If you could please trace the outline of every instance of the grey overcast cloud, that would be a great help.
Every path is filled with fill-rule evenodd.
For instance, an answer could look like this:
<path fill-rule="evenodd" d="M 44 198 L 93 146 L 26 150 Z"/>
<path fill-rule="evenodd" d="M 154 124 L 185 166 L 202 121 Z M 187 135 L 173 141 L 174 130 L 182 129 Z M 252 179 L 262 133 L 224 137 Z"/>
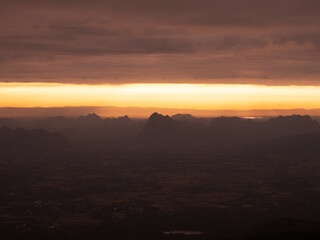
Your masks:
<path fill-rule="evenodd" d="M 145 83 L 241 83 L 276 85 L 319 85 L 320 67 L 320 1 L 314 0 L 163 0 L 112 0 L 44 1 L 36 0 L 20 1 L 13 0 L 0 2 L 0 82 L 48 82 L 100 84 Z"/>

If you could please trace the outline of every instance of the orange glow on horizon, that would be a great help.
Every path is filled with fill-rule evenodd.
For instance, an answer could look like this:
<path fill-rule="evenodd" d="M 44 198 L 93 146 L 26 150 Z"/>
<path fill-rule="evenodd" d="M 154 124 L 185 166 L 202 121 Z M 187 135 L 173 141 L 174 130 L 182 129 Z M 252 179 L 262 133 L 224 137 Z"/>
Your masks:
<path fill-rule="evenodd" d="M 286 109 L 303 108 L 307 109 L 320 108 L 320 86 L 278 86 L 223 84 L 137 84 L 115 85 L 83 85 L 69 84 L 47 83 L 0 83 L 0 107 L 52 107 L 75 106 L 105 106 L 128 107 L 152 107 L 190 109 L 198 109 L 203 110 L 208 109 L 221 110 L 225 109 L 240 110 L 265 109 Z"/>

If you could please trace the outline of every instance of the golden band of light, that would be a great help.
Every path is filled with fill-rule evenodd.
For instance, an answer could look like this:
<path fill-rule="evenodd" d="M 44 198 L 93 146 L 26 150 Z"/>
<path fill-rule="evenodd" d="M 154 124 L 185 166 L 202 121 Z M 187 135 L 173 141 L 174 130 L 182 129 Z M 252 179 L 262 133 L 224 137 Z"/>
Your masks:
<path fill-rule="evenodd" d="M 87 85 L 44 83 L 0 83 L 0 107 L 50 107 L 73 106 L 111 106 L 126 107 L 130 106 L 143 107 L 178 108 L 191 109 L 230 109 L 239 110 L 262 109 L 320 108 L 320 86 L 277 86 L 222 84 L 138 84 L 116 85 Z"/>

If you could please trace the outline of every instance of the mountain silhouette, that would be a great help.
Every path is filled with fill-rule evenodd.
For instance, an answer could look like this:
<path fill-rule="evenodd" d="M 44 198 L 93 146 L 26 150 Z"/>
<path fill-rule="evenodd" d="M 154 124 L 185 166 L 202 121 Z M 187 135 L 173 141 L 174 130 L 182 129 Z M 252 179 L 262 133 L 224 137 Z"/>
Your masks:
<path fill-rule="evenodd" d="M 118 146 L 132 144 L 160 147 L 182 147 L 186 148 L 195 147 L 207 148 L 218 147 L 239 147 L 281 138 L 320 131 L 319 123 L 307 115 L 303 116 L 299 115 L 283 116 L 274 117 L 263 121 L 261 120 L 247 119 L 236 117 L 197 118 L 189 114 L 176 114 L 171 117 L 154 112 L 147 120 L 132 120 L 127 115 L 116 118 L 102 118 L 94 113 L 76 118 L 68 118 L 64 116 L 50 117 L 45 119 L 27 120 L 3 119 L 2 123 L 11 126 L 16 126 L 21 123 L 22 128 L 33 129 L 43 129 L 48 131 L 57 132 L 69 139 L 71 143 L 80 144 L 84 146 L 99 146 L 102 148 L 105 146 Z"/>
<path fill-rule="evenodd" d="M 176 115 L 172 115 L 171 118 L 174 120 L 178 120 L 182 121 L 180 120 L 187 121 L 192 121 L 198 119 L 190 114 L 174 114 Z"/>
<path fill-rule="evenodd" d="M 101 117 L 94 113 L 91 113 L 86 116 L 81 116 L 77 119 L 82 120 L 87 120 L 94 121 L 101 120 Z"/>
<path fill-rule="evenodd" d="M 212 119 L 211 123 L 208 130 L 208 137 L 212 144 L 223 145 L 240 145 L 245 144 L 249 142 L 253 142 L 259 139 L 263 138 L 261 131 L 264 128 L 260 122 L 248 119 L 243 119 L 236 117 L 220 117 Z"/>
<path fill-rule="evenodd" d="M 114 127 L 125 127 L 133 124 L 133 121 L 126 115 L 122 117 L 121 116 L 117 118 L 108 118 L 104 119 L 104 124 L 105 126 Z"/>
<path fill-rule="evenodd" d="M 3 150 L 35 150 L 39 151 L 53 149 L 51 150 L 62 148 L 67 146 L 68 142 L 66 138 L 61 135 L 57 133 L 53 133 L 43 130 L 34 130 L 28 131 L 30 130 L 19 129 L 13 130 L 9 128 L 4 127 L 0 129 L 0 148 Z"/>
<path fill-rule="evenodd" d="M 271 118 L 268 120 L 263 124 L 264 130 L 264 134 L 267 136 L 276 137 L 280 137 L 299 134 L 312 132 L 319 131 L 320 129 L 319 123 L 315 120 L 313 120 L 310 116 L 306 115 L 303 116 L 299 115 L 294 115 L 290 116 L 278 116 L 280 117 Z"/>
<path fill-rule="evenodd" d="M 309 116 L 291 115 L 293 116 L 282 116 L 271 118 L 264 122 L 248 119 L 243 119 L 236 117 L 221 117 L 212 119 L 209 129 L 210 139 L 217 143 L 242 144 L 254 143 L 258 141 L 263 141 L 271 139 L 282 138 L 282 137 L 306 133 L 316 132 L 320 130 L 318 122 L 314 120 Z"/>
<path fill-rule="evenodd" d="M 314 132 L 310 133 L 302 134 L 275 139 L 259 143 L 254 145 L 254 150 L 263 153 L 281 154 L 308 155 L 320 155 L 320 132 Z"/>
<path fill-rule="evenodd" d="M 319 123 L 308 116 L 304 116 L 296 115 L 275 117 L 263 122 L 250 119 L 244 119 L 237 117 L 223 117 L 213 118 L 209 126 L 194 121 L 192 115 L 183 115 L 179 114 L 172 117 L 162 115 L 157 113 L 153 113 L 146 123 L 142 133 L 145 144 L 150 145 L 150 144 L 163 146 L 164 145 L 178 146 L 183 145 L 186 147 L 197 144 L 205 147 L 212 146 L 245 146 L 245 145 L 299 134 L 315 132 L 319 131 Z"/>
<path fill-rule="evenodd" d="M 68 129 L 73 128 L 76 126 L 76 121 L 75 119 L 71 119 L 64 116 L 58 116 L 56 117 L 50 117 L 45 119 L 37 120 L 34 123 L 34 128 L 44 129 L 46 130 L 58 132 L 61 132 Z"/>
<path fill-rule="evenodd" d="M 165 116 L 157 113 L 153 113 L 147 121 L 142 131 L 142 138 L 145 145 L 156 147 L 166 147 L 175 148 L 195 146 L 195 145 L 199 144 L 200 136 L 203 135 L 203 126 L 196 123 L 174 120 L 167 115 Z"/>
<path fill-rule="evenodd" d="M 124 115 L 126 116 L 120 117 L 118 119 L 119 121 L 124 122 L 131 122 L 131 119 L 127 116 L 129 115 Z"/>
<path fill-rule="evenodd" d="M 175 121 L 167 115 L 165 116 L 161 114 L 154 112 L 147 121 L 143 130 L 143 135 L 147 137 L 151 136 L 152 137 L 156 139 L 160 139 L 165 138 L 172 134 L 176 133 L 177 127 L 177 125 Z"/>
<path fill-rule="evenodd" d="M 77 122 L 80 124 L 85 126 L 86 127 L 97 127 L 102 125 L 103 123 L 103 119 L 101 117 L 94 113 L 92 113 L 85 116 L 81 116 L 79 117 Z"/>
<path fill-rule="evenodd" d="M 206 118 L 200 117 L 202 118 L 194 117 L 193 115 L 189 114 L 174 114 L 176 115 L 172 115 L 171 118 L 176 121 L 181 122 L 196 124 L 201 125 L 209 125 L 211 121 L 211 118 Z"/>

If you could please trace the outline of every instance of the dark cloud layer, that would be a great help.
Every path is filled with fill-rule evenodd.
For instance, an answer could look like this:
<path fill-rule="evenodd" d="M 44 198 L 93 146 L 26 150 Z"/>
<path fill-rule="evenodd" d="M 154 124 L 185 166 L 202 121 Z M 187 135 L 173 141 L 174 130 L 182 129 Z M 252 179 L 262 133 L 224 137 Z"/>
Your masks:
<path fill-rule="evenodd" d="M 250 83 L 284 85 L 289 84 L 320 84 L 320 1 L 316 0 L 151 0 L 112 0 L 42 1 L 38 0 L 20 1 L 13 0 L 0 2 L 0 81 L 25 81 L 91 83 L 168 82 Z"/>

